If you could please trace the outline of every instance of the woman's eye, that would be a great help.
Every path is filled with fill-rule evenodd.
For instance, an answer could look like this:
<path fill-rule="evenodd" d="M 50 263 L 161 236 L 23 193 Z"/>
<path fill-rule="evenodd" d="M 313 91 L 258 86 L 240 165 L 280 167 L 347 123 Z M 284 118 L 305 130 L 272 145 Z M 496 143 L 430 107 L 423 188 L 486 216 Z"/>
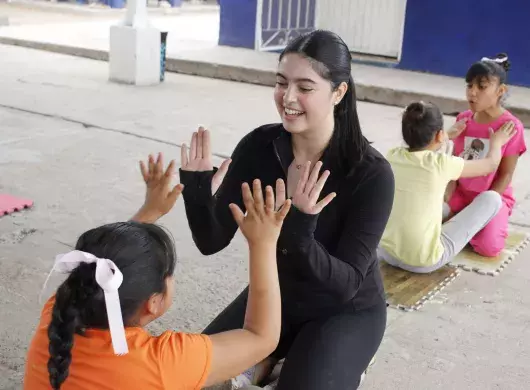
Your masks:
<path fill-rule="evenodd" d="M 312 88 L 303 87 L 299 87 L 300 91 L 305 92 L 311 92 L 312 90 Z"/>
<path fill-rule="evenodd" d="M 287 85 L 285 82 L 276 81 L 276 85 L 284 87 Z"/>

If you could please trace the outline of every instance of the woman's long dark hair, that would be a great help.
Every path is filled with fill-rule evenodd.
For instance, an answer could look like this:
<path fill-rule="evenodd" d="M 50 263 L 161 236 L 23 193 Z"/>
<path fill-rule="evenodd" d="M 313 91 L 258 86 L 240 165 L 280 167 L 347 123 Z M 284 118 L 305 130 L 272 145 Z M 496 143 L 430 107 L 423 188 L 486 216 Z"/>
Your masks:
<path fill-rule="evenodd" d="M 297 53 L 309 59 L 314 64 L 313 69 L 322 77 L 330 82 L 333 90 L 337 89 L 342 82 L 346 82 L 349 88 L 342 100 L 335 108 L 334 116 L 335 126 L 328 150 L 336 164 L 343 168 L 349 169 L 361 161 L 369 143 L 365 138 L 362 133 L 357 111 L 357 104 L 354 80 L 351 75 L 351 67 L 352 59 L 349 49 L 345 43 L 337 34 L 323 30 L 317 30 L 292 39 L 280 55 L 280 61 L 286 54 Z"/>
<path fill-rule="evenodd" d="M 166 289 L 166 277 L 173 275 L 176 262 L 176 255 L 172 239 L 160 226 L 131 222 L 123 222 L 106 225 L 87 231 L 78 240 L 75 249 L 90 253 L 97 257 L 112 260 L 123 274 L 123 282 L 119 289 L 120 302 L 125 326 L 134 325 L 135 316 L 140 306 L 156 293 L 164 293 Z M 48 328 L 50 358 L 48 362 L 49 379 L 53 389 L 59 389 L 68 376 L 75 333 L 82 335 L 87 328 L 109 329 L 103 291 L 95 281 L 95 264 L 81 263 L 68 277 L 57 290 L 50 324 Z"/>

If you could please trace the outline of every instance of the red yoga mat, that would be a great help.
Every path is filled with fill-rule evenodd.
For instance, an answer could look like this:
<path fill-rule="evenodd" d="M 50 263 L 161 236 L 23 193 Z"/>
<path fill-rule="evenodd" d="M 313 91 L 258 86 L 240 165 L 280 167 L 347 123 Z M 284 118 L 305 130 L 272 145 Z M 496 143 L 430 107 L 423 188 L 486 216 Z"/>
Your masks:
<path fill-rule="evenodd" d="M 26 199 L 19 198 L 6 194 L 0 194 L 0 217 L 7 215 L 11 213 L 19 211 L 23 209 L 32 207 L 33 201 Z"/>

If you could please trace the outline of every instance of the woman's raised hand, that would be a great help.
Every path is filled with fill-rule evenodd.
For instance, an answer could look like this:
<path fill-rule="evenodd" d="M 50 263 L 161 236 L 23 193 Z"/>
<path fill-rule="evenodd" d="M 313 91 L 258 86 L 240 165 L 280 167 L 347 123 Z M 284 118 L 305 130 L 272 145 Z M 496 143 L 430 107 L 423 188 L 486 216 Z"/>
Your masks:
<path fill-rule="evenodd" d="M 211 148 L 210 135 L 209 131 L 202 127 L 199 127 L 198 131 L 193 133 L 189 150 L 186 144 L 182 144 L 181 151 L 181 168 L 183 171 L 204 172 L 213 170 L 213 165 Z M 221 165 L 212 178 L 212 195 L 216 193 L 222 182 L 228 170 L 231 160 L 227 158 Z"/>
<path fill-rule="evenodd" d="M 318 214 L 335 198 L 336 194 L 335 192 L 329 194 L 321 200 L 318 201 L 321 192 L 330 174 L 328 170 L 324 171 L 319 177 L 320 170 L 322 167 L 322 162 L 318 161 L 311 172 L 311 162 L 307 162 L 304 166 L 294 194 L 292 198 L 292 205 L 304 213 L 309 214 Z"/>

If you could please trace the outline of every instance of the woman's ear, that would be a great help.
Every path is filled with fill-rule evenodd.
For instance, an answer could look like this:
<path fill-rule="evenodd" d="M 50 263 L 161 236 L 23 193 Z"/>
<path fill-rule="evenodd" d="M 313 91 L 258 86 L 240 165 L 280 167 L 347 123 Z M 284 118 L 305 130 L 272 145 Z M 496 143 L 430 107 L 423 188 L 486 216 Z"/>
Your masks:
<path fill-rule="evenodd" d="M 346 82 L 343 82 L 335 89 L 334 94 L 334 105 L 338 105 L 341 102 L 345 95 L 348 89 L 348 86 Z"/>

